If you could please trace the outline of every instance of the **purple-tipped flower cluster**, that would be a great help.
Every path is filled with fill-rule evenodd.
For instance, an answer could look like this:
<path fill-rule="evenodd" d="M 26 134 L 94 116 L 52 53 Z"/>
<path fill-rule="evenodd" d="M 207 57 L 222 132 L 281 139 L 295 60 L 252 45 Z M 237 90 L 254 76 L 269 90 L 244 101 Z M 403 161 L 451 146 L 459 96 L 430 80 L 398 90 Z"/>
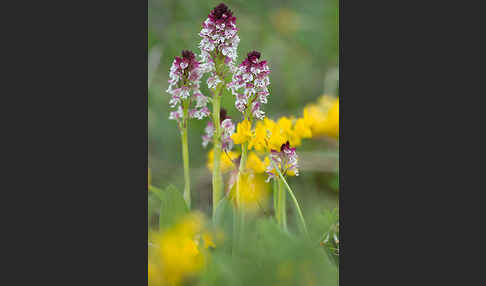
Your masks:
<path fill-rule="evenodd" d="M 237 69 L 233 76 L 233 81 L 228 86 L 228 87 L 236 97 L 235 107 L 241 112 L 244 113 L 250 106 L 252 115 L 256 118 L 262 120 L 266 114 L 261 109 L 261 105 L 267 103 L 267 97 L 269 93 L 268 87 L 270 83 L 269 76 L 270 70 L 265 60 L 260 60 L 261 54 L 256 51 L 248 53 L 247 57 Z M 237 92 L 243 87 L 243 93 Z"/>
<path fill-rule="evenodd" d="M 217 85 L 216 75 L 214 74 L 215 68 L 214 58 L 218 55 L 224 55 L 224 63 L 228 65 L 233 72 L 234 68 L 234 62 L 237 57 L 237 48 L 240 40 L 237 34 L 238 29 L 235 24 L 236 18 L 225 4 L 221 3 L 210 12 L 207 19 L 203 22 L 201 31 L 199 34 L 202 38 L 199 46 L 201 50 L 201 61 L 204 68 L 205 72 L 213 72 L 210 78 L 213 84 L 210 84 L 210 80 L 208 78 L 208 86 L 214 85 L 215 81 Z"/>
<path fill-rule="evenodd" d="M 200 80 L 203 74 L 200 64 L 195 58 L 194 53 L 190 51 L 182 51 L 182 57 L 176 56 L 171 67 L 169 75 L 169 85 L 167 92 L 172 96 L 169 102 L 171 108 L 177 107 L 177 110 L 170 112 L 169 119 L 177 120 L 179 123 L 183 115 L 183 109 L 181 105 L 184 100 L 188 99 L 190 100 L 189 105 L 193 99 L 196 103 L 195 108 L 189 110 L 188 114 L 190 118 L 202 119 L 210 114 L 207 105 L 209 99 L 200 92 Z"/>
<path fill-rule="evenodd" d="M 288 140 L 286 143 L 281 146 L 280 152 L 275 150 L 271 150 L 269 157 L 274 163 L 281 171 L 283 176 L 285 176 L 287 172 L 292 171 L 294 172 L 295 176 L 299 175 L 298 157 L 296 152 L 296 148 L 291 148 Z M 271 163 L 267 167 L 266 172 L 268 175 L 266 182 L 269 182 L 271 178 L 275 178 L 278 176 Z"/>
<path fill-rule="evenodd" d="M 221 137 L 222 149 L 229 152 L 233 147 L 233 141 L 230 136 L 233 135 L 235 131 L 235 126 L 230 117 L 226 115 L 226 110 L 221 109 L 220 114 L 221 130 L 222 128 Z M 207 147 L 208 143 L 211 141 L 215 131 L 215 129 L 212 121 L 209 121 L 205 129 L 205 133 L 202 137 L 203 142 L 202 143 L 203 147 Z"/>

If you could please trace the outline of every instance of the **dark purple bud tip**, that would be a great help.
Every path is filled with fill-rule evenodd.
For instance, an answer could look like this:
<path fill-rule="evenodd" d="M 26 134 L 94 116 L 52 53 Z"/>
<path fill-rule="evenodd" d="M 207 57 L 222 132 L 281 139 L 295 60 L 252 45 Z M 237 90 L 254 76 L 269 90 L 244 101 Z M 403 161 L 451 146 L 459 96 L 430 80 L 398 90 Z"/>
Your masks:
<path fill-rule="evenodd" d="M 183 50 L 182 52 L 182 56 L 183 58 L 188 60 L 191 61 L 195 59 L 195 56 L 193 52 L 188 50 Z"/>
<path fill-rule="evenodd" d="M 228 9 L 228 7 L 223 3 L 221 3 L 213 9 L 210 14 L 210 16 L 212 19 L 213 20 L 217 20 L 224 19 L 228 18 L 232 16 L 232 11 Z"/>
<path fill-rule="evenodd" d="M 256 51 L 253 51 L 247 54 L 247 59 L 252 62 L 254 62 L 258 59 L 260 59 L 261 55 L 260 53 Z"/>
<path fill-rule="evenodd" d="M 285 150 L 286 149 L 290 149 L 290 145 L 288 140 L 285 144 L 282 144 L 281 148 L 281 152 Z"/>
<path fill-rule="evenodd" d="M 221 122 L 225 119 L 229 118 L 229 116 L 227 116 L 227 112 L 226 110 L 222 108 L 220 111 L 220 122 Z"/>

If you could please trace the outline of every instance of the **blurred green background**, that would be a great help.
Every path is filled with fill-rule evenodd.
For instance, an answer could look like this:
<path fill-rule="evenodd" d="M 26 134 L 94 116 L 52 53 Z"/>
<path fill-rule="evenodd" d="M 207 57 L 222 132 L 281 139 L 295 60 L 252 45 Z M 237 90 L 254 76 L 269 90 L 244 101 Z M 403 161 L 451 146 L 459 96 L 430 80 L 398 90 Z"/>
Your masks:
<path fill-rule="evenodd" d="M 338 0 L 330 0 L 282 1 L 242 0 L 240 1 L 224 1 L 237 17 L 236 23 L 239 29 L 238 33 L 241 40 L 238 50 L 238 64 L 244 59 L 249 51 L 256 50 L 260 51 L 272 70 L 269 102 L 263 109 L 270 118 L 277 119 L 281 116 L 301 116 L 305 105 L 314 102 L 323 94 L 338 95 L 338 83 L 339 37 L 338 24 L 339 4 Z M 167 88 L 168 72 L 174 56 L 179 56 L 182 49 L 190 49 L 199 54 L 198 44 L 201 39 L 198 34 L 201 29 L 201 25 L 211 10 L 222 1 L 149 0 L 148 73 L 149 100 L 148 98 L 149 164 L 153 185 L 163 187 L 172 184 L 183 190 L 183 176 L 180 137 L 175 121 L 168 120 L 169 112 Z M 312 215 L 337 207 L 338 197 L 338 144 L 335 140 L 325 139 L 306 140 L 298 152 L 300 157 L 301 173 L 300 177 L 292 177 L 289 181 L 304 209 L 304 214 L 318 220 L 323 219 L 320 215 Z M 192 198 L 194 207 L 209 214 L 210 208 L 211 174 L 206 167 L 207 151 L 201 144 L 201 138 L 207 119 L 201 121 L 191 120 L 189 130 L 189 142 L 192 183 Z M 234 107 L 234 98 L 229 92 L 224 94 L 222 107 L 226 108 L 235 122 L 241 121 L 241 117 Z M 207 95 L 206 75 L 201 82 L 202 92 Z M 311 225 L 313 218 L 309 218 Z"/>

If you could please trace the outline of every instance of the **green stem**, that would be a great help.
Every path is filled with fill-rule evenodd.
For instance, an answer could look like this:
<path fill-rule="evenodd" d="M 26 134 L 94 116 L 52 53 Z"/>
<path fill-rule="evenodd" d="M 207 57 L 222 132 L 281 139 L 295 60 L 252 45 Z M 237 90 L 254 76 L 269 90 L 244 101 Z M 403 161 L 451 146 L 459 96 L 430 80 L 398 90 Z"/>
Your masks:
<path fill-rule="evenodd" d="M 240 186 L 241 182 L 241 175 L 245 173 L 246 171 L 246 166 L 248 147 L 248 142 L 242 144 L 242 152 L 240 160 L 239 170 L 237 180 L 237 187 L 236 192 L 237 204 L 238 208 L 242 209 L 241 200 Z"/>
<path fill-rule="evenodd" d="M 274 212 L 274 216 L 278 223 L 278 186 L 276 180 L 272 180 L 273 188 L 273 200 Z"/>
<path fill-rule="evenodd" d="M 278 181 L 278 187 L 279 207 L 279 214 L 280 220 L 279 218 L 280 224 L 281 226 L 284 231 L 288 231 L 287 226 L 287 222 L 286 203 L 286 193 L 284 189 L 283 181 L 280 178 Z"/>
<path fill-rule="evenodd" d="M 298 215 L 305 234 L 308 236 L 308 230 L 307 232 L 306 224 L 299 205 L 297 200 L 292 190 L 286 181 L 279 169 L 278 169 L 272 159 L 270 161 L 273 167 L 278 173 L 280 178 L 286 187 L 292 199 L 297 210 Z"/>
<path fill-rule="evenodd" d="M 214 91 L 213 89 L 214 94 L 213 101 L 213 123 L 215 130 L 213 138 L 213 143 L 214 149 L 212 182 L 213 190 L 212 196 L 213 206 L 213 218 L 215 217 L 216 211 L 216 206 L 222 198 L 223 194 L 222 178 L 221 167 L 221 135 L 220 116 L 221 92 L 223 88 L 224 84 L 220 84 Z"/>
<path fill-rule="evenodd" d="M 184 180 L 185 182 L 183 196 L 189 210 L 191 208 L 191 204 L 190 181 L 189 159 L 188 144 L 188 131 L 187 133 L 188 127 L 188 103 L 184 103 L 184 109 L 183 122 L 181 130 L 182 146 L 183 163 L 184 171 Z"/>
<path fill-rule="evenodd" d="M 242 151 L 236 185 L 236 203 L 237 207 L 235 213 L 236 220 L 237 226 L 235 234 L 237 238 L 237 242 L 234 247 L 240 248 L 241 240 L 244 230 L 245 226 L 245 218 L 244 207 L 241 200 L 241 185 L 242 181 L 241 176 L 246 173 L 246 165 L 248 149 L 248 142 L 242 144 Z"/>

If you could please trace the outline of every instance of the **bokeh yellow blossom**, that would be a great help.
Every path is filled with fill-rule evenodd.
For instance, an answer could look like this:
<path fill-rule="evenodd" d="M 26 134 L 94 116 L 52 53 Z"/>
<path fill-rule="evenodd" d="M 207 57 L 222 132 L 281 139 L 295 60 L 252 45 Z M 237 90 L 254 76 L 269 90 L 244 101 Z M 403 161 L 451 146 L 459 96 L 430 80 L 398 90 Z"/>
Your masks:
<path fill-rule="evenodd" d="M 213 248 L 225 238 L 221 231 L 209 231 L 205 228 L 206 224 L 206 220 L 202 214 L 197 212 L 193 212 L 182 218 L 178 223 L 161 233 L 153 233 L 150 235 L 152 244 L 149 250 L 148 275 L 149 281 L 149 285 L 166 286 L 175 286 L 184 284 L 184 280 L 198 274 L 204 266 L 204 263 L 208 261 L 209 255 L 208 248 Z"/>
<path fill-rule="evenodd" d="M 221 164 L 220 168 L 223 173 L 231 170 L 235 168 L 233 163 L 232 160 L 236 160 L 239 156 L 239 152 L 229 151 L 225 153 L 224 150 L 221 154 Z M 210 171 L 214 170 L 213 169 L 214 154 L 214 150 L 212 148 L 208 153 L 208 157 L 207 166 Z"/>
<path fill-rule="evenodd" d="M 324 132 L 330 136 L 335 138 L 339 138 L 339 101 L 337 98 L 336 100 L 331 107 L 328 112 L 327 120 L 325 126 L 322 128 Z"/>
<path fill-rule="evenodd" d="M 196 274 L 202 269 L 205 259 L 205 252 L 201 250 L 199 235 L 203 227 L 204 221 L 202 215 L 197 213 L 192 213 L 187 215 L 178 223 L 172 227 L 161 233 L 155 233 L 151 235 L 151 239 L 155 245 L 149 253 L 149 267 L 148 271 L 149 279 L 149 285 L 180 285 L 186 277 L 190 277 Z M 202 238 L 205 244 L 211 240 L 207 236 Z"/>
<path fill-rule="evenodd" d="M 251 152 L 248 157 L 246 165 L 246 169 L 252 170 L 255 173 L 259 174 L 264 172 L 265 171 L 265 167 L 264 164 L 257 154 L 256 154 L 253 152 Z"/>
<path fill-rule="evenodd" d="M 251 128 L 251 124 L 246 118 L 245 120 L 237 124 L 237 132 L 232 135 L 231 137 L 233 140 L 235 144 L 242 144 L 247 142 L 251 139 L 252 135 Z"/>
<path fill-rule="evenodd" d="M 204 245 L 204 246 L 206 249 L 210 247 L 216 247 L 216 245 L 213 240 L 213 238 L 211 234 L 207 232 L 206 232 L 204 233 L 203 233 L 202 237 Z"/>
<path fill-rule="evenodd" d="M 148 265 L 148 284 L 149 286 L 154 285 L 161 285 L 162 283 L 162 278 L 161 273 L 157 267 L 154 263 L 149 262 Z"/>
<path fill-rule="evenodd" d="M 304 119 L 305 123 L 310 126 L 312 132 L 312 136 L 317 136 L 326 135 L 335 138 L 339 138 L 339 98 L 325 95 L 319 99 L 318 104 L 313 104 L 309 105 L 304 108 Z"/>
<path fill-rule="evenodd" d="M 310 124 L 306 122 L 304 118 L 299 118 L 298 120 L 297 118 L 294 128 L 293 132 L 297 134 L 302 138 L 310 138 L 312 137 L 311 126 Z"/>
<path fill-rule="evenodd" d="M 256 174 L 250 171 L 251 172 L 242 173 L 240 176 L 240 200 L 244 210 L 250 212 L 254 212 L 259 210 L 267 205 L 269 196 L 269 184 L 265 184 L 265 176 L 262 174 Z M 236 202 L 236 193 L 235 195 L 236 188 L 233 188 L 233 191 L 231 195 L 232 199 Z"/>

